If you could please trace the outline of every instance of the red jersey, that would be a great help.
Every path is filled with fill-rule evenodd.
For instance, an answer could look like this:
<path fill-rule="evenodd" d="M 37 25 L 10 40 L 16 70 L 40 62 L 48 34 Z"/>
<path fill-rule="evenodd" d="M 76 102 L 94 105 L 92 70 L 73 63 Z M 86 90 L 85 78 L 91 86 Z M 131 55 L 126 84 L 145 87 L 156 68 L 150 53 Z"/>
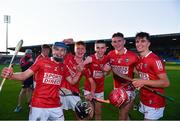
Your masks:
<path fill-rule="evenodd" d="M 42 54 L 41 52 L 41 54 L 37 56 L 35 62 L 40 59 L 45 58 L 50 58 L 45 56 Z"/>
<path fill-rule="evenodd" d="M 86 67 L 85 70 L 81 75 L 78 80 L 76 84 L 72 85 L 67 81 L 65 80 L 63 81 L 61 87 L 65 87 L 67 89 L 71 90 L 73 92 L 80 93 L 79 87 L 80 83 L 80 81 L 82 77 L 83 73 L 86 77 L 89 77 L 90 73 L 88 69 Z M 70 72 L 71 76 L 74 77 L 76 73 L 76 68 L 78 64 L 74 58 L 74 56 L 75 55 L 69 54 L 67 55 L 66 56 L 64 62 L 64 63 L 67 67 L 69 72 Z"/>
<path fill-rule="evenodd" d="M 96 88 L 95 93 L 99 93 L 104 91 L 104 80 L 105 78 L 103 70 L 102 72 L 102 68 L 108 61 L 108 60 L 107 56 L 104 56 L 102 60 L 96 59 L 98 58 L 94 55 L 91 55 L 92 59 L 92 62 L 88 65 L 88 69 L 89 68 L 91 73 L 91 77 L 92 77 L 96 84 Z M 86 79 L 85 84 L 84 86 L 85 90 L 91 91 L 90 83 L 88 79 Z"/>
<path fill-rule="evenodd" d="M 141 79 L 148 80 L 157 80 L 160 78 L 156 75 L 163 73 L 166 73 L 164 65 L 158 56 L 151 52 L 149 52 L 145 57 L 141 58 L 140 59 L 137 66 L 137 71 L 139 72 L 139 76 Z M 141 88 L 140 93 L 140 99 L 142 103 L 148 106 L 157 108 L 164 107 L 165 105 L 165 99 L 162 97 L 147 90 L 143 88 Z M 152 89 L 161 93 L 164 93 L 164 90 L 161 88 L 152 88 Z"/>
<path fill-rule="evenodd" d="M 44 58 L 48 58 L 50 57 L 45 57 L 42 53 L 36 57 L 35 62 L 35 63 L 39 60 Z M 37 76 L 36 72 L 33 77 L 35 81 L 35 78 L 38 78 L 35 76 Z"/>
<path fill-rule="evenodd" d="M 51 58 L 44 58 L 39 60 L 30 67 L 30 68 L 36 75 L 35 79 L 36 83 L 36 87 L 34 90 L 31 103 L 32 107 L 46 108 L 50 108 L 59 107 L 60 105 L 59 90 L 62 80 L 65 80 L 66 77 L 70 76 L 70 74 L 66 66 L 62 63 L 58 63 L 52 60 L 54 59 Z"/>
<path fill-rule="evenodd" d="M 138 56 L 134 53 L 130 51 L 128 51 L 125 47 L 125 51 L 124 53 L 120 55 L 121 54 L 117 54 L 115 50 L 113 50 L 108 53 L 109 63 L 112 69 L 112 71 L 114 70 L 113 69 L 118 71 L 117 73 L 123 74 L 131 78 L 133 77 L 133 72 L 136 65 L 138 61 Z M 121 87 L 121 86 L 125 85 L 125 84 L 130 81 L 128 81 L 121 78 L 115 74 L 113 72 L 114 85 L 115 88 Z M 133 88 L 132 84 L 129 85 L 124 87 L 126 90 L 131 91 L 133 90 Z"/>

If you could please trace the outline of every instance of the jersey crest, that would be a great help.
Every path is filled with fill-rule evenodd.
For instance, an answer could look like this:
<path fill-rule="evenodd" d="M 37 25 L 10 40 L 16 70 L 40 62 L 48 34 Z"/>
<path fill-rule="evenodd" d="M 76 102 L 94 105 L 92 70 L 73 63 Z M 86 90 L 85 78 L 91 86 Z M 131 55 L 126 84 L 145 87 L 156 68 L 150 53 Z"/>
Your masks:
<path fill-rule="evenodd" d="M 126 58 L 125 61 L 127 64 L 129 62 L 129 58 Z"/>

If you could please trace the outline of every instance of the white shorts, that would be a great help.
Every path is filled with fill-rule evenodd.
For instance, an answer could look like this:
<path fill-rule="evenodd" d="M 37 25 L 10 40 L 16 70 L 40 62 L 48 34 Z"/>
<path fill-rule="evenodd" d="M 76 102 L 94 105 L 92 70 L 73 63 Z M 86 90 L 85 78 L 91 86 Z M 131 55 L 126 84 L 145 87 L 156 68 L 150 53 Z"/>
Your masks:
<path fill-rule="evenodd" d="M 64 121 L 64 115 L 61 107 L 53 108 L 40 108 L 32 107 L 30 108 L 29 117 L 29 121 L 45 121 L 49 120 L 54 121 Z"/>
<path fill-rule="evenodd" d="M 147 119 L 156 120 L 161 118 L 162 116 L 163 118 L 164 107 L 160 108 L 153 108 L 145 105 L 140 102 L 140 104 L 139 111 L 144 114 L 144 118 Z"/>
<path fill-rule="evenodd" d="M 78 104 L 76 103 L 82 99 L 78 96 L 69 95 L 67 96 L 63 96 L 61 95 L 60 97 L 62 105 L 62 108 L 66 110 L 73 109 L 71 110 L 75 111 L 75 105 Z"/>
<path fill-rule="evenodd" d="M 95 93 L 95 98 L 102 99 L 104 99 L 104 92 L 99 92 L 101 93 Z M 85 96 L 91 93 L 90 91 L 84 90 L 84 94 Z"/>

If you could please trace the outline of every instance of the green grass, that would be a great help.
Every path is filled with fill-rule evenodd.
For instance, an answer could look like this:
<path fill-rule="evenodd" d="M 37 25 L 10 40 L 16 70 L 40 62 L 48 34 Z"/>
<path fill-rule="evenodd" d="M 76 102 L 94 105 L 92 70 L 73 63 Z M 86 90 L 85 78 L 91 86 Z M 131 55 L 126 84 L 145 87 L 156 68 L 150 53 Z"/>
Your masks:
<path fill-rule="evenodd" d="M 21 89 L 21 82 L 17 81 L 6 80 L 6 81 L 3 87 L 2 92 L 0 92 L 0 120 L 27 120 L 28 118 L 28 109 L 27 102 L 23 102 L 23 110 L 19 113 L 14 113 L 13 111 L 17 104 L 17 101 L 19 93 Z M 161 120 L 180 120 L 180 114 L 179 116 L 180 108 L 180 97 L 178 93 L 180 93 L 180 66 L 178 65 L 169 65 L 169 63 L 166 67 L 168 76 L 171 83 L 170 87 L 166 88 L 166 95 L 168 95 L 174 98 L 175 98 L 175 102 L 171 102 L 167 101 L 167 106 L 165 110 L 164 116 Z M 118 109 L 109 104 L 103 104 L 102 113 L 102 119 L 105 120 L 117 120 L 118 118 Z M 109 94 L 113 87 L 112 75 L 110 75 L 106 77 L 105 84 L 105 98 L 107 98 Z M 132 110 L 130 113 L 131 119 L 136 120 L 140 119 L 141 120 L 143 119 L 143 115 L 136 110 Z M 68 120 L 73 120 L 75 119 L 72 111 L 66 111 L 65 114 L 65 119 Z M 14 70 L 16 71 L 20 70 L 18 66 L 14 66 Z M 1 69 L 5 66 L 0 66 L 0 71 Z M 81 86 L 82 88 L 83 82 L 83 81 L 82 81 Z M 138 102 L 138 99 L 136 99 L 136 102 Z"/>
<path fill-rule="evenodd" d="M 27 119 L 28 115 L 28 111 L 27 102 L 23 103 L 23 109 L 21 113 L 15 113 L 13 112 L 17 104 L 18 96 L 21 89 L 21 83 L 20 81 L 16 81 L 6 80 L 3 86 L 2 90 L 0 94 L 0 119 L 9 120 L 13 119 L 13 120 L 17 119 L 15 120 L 22 120 Z M 20 71 L 20 68 L 18 66 L 14 66 L 14 70 L 19 71 Z M 0 70 L 4 67 L 4 66 L 0 66 Z M 2 79 L 2 78 L 0 79 L 1 81 Z"/>

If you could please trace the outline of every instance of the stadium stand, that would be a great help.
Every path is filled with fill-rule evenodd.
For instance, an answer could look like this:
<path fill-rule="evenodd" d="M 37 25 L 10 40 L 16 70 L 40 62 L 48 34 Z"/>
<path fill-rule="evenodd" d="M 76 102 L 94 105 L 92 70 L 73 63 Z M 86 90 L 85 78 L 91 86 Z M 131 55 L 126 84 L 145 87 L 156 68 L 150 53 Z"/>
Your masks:
<path fill-rule="evenodd" d="M 0 55 L 0 64 L 4 65 L 5 64 L 9 64 L 11 60 L 12 56 L 13 55 Z M 13 63 L 14 64 L 19 64 L 19 61 L 22 56 L 21 55 L 17 55 L 14 60 Z"/>
<path fill-rule="evenodd" d="M 150 35 L 152 46 L 149 48 L 154 52 L 164 60 L 167 62 L 178 62 L 176 63 L 180 64 L 180 33 L 172 33 L 170 34 Z M 135 45 L 135 37 L 125 37 L 126 41 L 126 45 L 125 45 L 127 48 L 128 49 L 136 52 Z M 35 57 L 40 53 L 40 49 L 41 45 L 34 45 L 30 46 L 26 46 L 22 47 L 20 51 L 23 52 L 27 49 L 32 49 L 35 56 Z M 89 41 L 85 41 L 87 47 L 87 51 L 86 56 L 91 54 L 94 53 L 94 44 L 96 40 L 87 40 Z M 108 47 L 107 52 L 108 52 L 114 48 L 111 45 L 111 39 L 104 39 Z M 69 51 L 73 52 L 74 48 L 74 46 L 75 45 L 71 44 L 69 46 Z M 9 48 L 9 50 L 13 50 L 16 48 Z M 49 44 L 50 46 L 53 44 Z"/>

